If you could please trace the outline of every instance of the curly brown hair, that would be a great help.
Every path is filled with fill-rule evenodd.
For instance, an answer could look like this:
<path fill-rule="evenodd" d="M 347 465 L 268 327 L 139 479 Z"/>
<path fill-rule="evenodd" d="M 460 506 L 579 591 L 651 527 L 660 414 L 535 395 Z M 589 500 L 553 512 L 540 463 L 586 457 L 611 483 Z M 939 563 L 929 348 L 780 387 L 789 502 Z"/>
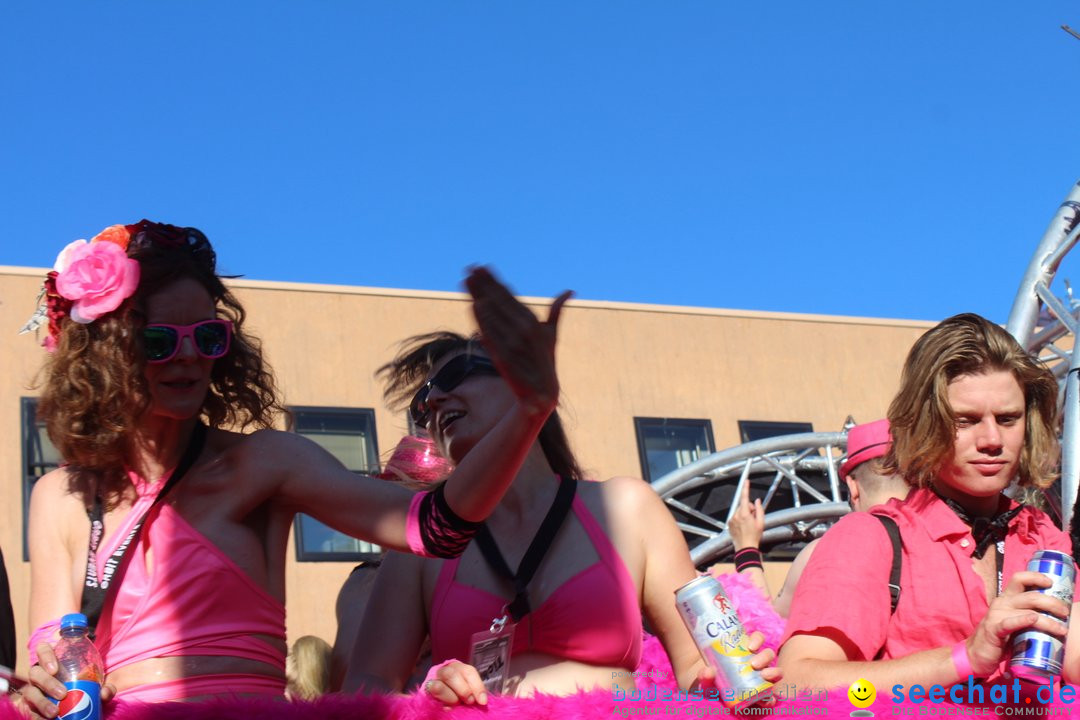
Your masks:
<path fill-rule="evenodd" d="M 929 486 L 952 452 L 956 433 L 956 419 L 948 401 L 948 384 L 957 377 L 1005 370 L 1015 377 L 1025 396 L 1025 439 L 1018 470 L 1020 486 L 1048 487 L 1056 477 L 1058 462 L 1058 385 L 1053 375 L 1042 363 L 1025 351 L 1007 331 L 979 315 L 966 313 L 946 319 L 920 337 L 907 356 L 902 374 L 900 389 L 887 411 L 894 443 L 882 460 L 885 473 L 899 473 L 914 487 Z"/>
<path fill-rule="evenodd" d="M 64 318 L 60 323 L 56 351 L 49 356 L 42 370 L 43 388 L 37 409 L 55 446 L 81 482 L 76 486 L 85 491 L 93 484 L 106 503 L 114 501 L 127 483 L 124 470 L 129 465 L 133 433 L 150 402 L 144 372 L 145 364 L 140 331 L 145 322 L 146 298 L 182 278 L 195 279 L 213 297 L 219 316 L 232 320 L 234 337 L 227 355 L 214 361 L 210 387 L 200 413 L 211 427 L 254 428 L 271 427 L 276 414 L 283 411 L 272 372 L 262 355 L 261 343 L 243 328 L 247 313 L 216 273 L 216 257 L 206 237 L 196 229 L 142 221 L 126 252 L 140 264 L 140 279 L 136 292 L 114 311 L 86 325 Z"/>
<path fill-rule="evenodd" d="M 450 354 L 483 352 L 479 337 L 475 335 L 469 337 L 448 331 L 437 331 L 414 336 L 403 340 L 395 358 L 378 369 L 376 375 L 385 379 L 386 384 L 384 396 L 392 407 L 400 409 L 406 407 L 414 394 L 426 380 L 432 369 L 442 358 Z M 538 439 L 546 459 L 553 470 L 562 477 L 577 480 L 584 480 L 584 475 L 573 452 L 557 411 L 553 411 L 538 434 Z"/>

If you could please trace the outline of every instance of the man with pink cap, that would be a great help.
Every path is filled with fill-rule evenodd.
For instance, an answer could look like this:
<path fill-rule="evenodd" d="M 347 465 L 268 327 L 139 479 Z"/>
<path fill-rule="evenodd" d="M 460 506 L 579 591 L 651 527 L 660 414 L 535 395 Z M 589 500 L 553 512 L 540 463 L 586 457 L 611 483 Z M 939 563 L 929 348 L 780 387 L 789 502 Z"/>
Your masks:
<path fill-rule="evenodd" d="M 904 499 L 910 488 L 900 476 L 882 474 L 878 459 L 885 455 L 891 444 L 888 419 L 882 419 L 873 422 L 855 426 L 849 429 L 847 439 L 847 453 L 840 466 L 839 474 L 848 487 L 850 504 L 855 511 L 866 511 L 893 498 Z M 739 507 L 728 526 L 734 542 L 737 568 L 741 572 L 747 572 L 769 594 L 769 590 L 760 563 L 760 552 L 755 553 L 764 529 L 764 513 L 759 499 L 752 505 L 749 501 L 749 484 L 746 483 Z M 806 545 L 794 559 L 782 588 L 771 603 L 778 614 L 787 617 L 794 592 L 800 577 L 819 541 L 815 539 Z"/>

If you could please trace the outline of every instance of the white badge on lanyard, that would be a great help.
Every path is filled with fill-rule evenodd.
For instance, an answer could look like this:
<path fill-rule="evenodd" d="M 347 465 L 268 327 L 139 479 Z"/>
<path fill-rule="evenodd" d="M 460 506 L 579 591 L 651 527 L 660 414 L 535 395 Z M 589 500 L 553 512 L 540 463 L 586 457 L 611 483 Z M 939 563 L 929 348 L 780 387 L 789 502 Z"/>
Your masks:
<path fill-rule="evenodd" d="M 499 618 L 495 618 L 488 629 L 474 634 L 470 637 L 470 651 L 469 664 L 476 668 L 488 692 L 496 694 L 500 694 L 504 692 L 509 675 L 509 663 L 516 623 L 509 622 L 509 616 L 505 614 Z"/>

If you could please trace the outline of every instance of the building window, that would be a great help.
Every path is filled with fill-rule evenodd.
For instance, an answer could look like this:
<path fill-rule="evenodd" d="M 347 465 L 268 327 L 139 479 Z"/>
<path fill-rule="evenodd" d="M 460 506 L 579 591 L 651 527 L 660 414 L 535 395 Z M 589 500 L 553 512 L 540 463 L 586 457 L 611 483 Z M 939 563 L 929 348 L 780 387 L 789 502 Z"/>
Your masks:
<path fill-rule="evenodd" d="M 714 443 L 711 422 L 707 420 L 660 418 L 634 418 L 635 429 L 643 477 L 649 483 L 664 475 L 714 452 Z"/>
<path fill-rule="evenodd" d="M 812 423 L 804 422 L 787 422 L 753 421 L 739 420 L 738 424 L 741 441 L 744 443 L 774 437 L 786 435 L 813 432 Z"/>
<path fill-rule="evenodd" d="M 22 552 L 24 561 L 29 561 L 27 536 L 29 501 L 34 483 L 43 475 L 59 466 L 61 459 L 57 450 L 48 436 L 43 422 L 37 418 L 37 398 L 25 398 L 21 399 L 21 431 L 22 441 L 23 495 Z"/>
<path fill-rule="evenodd" d="M 377 446 L 374 411 L 370 409 L 354 409 L 311 407 L 293 407 L 291 430 L 316 442 L 343 463 L 348 469 L 358 473 L 378 473 L 379 454 Z M 347 536 L 304 514 L 298 514 L 294 525 L 297 561 L 342 561 L 357 562 L 377 559 L 381 550 L 379 546 Z"/>

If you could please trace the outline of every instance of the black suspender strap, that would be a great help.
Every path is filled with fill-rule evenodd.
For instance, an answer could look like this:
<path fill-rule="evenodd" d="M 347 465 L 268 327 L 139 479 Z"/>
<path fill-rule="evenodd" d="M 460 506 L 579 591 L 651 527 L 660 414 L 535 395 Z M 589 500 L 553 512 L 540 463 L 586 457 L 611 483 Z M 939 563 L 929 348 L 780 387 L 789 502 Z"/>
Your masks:
<path fill-rule="evenodd" d="M 207 426 L 200 421 L 195 427 L 179 463 L 151 505 L 131 530 L 128 536 L 105 562 L 102 575 L 98 576 L 96 566 L 96 555 L 104 529 L 103 516 L 103 503 L 100 495 L 96 495 L 92 507 L 88 512 L 91 522 L 91 529 L 86 572 L 80 611 L 87 616 L 92 636 L 110 588 L 122 580 L 125 553 L 137 538 L 147 517 L 194 464 L 204 447 L 207 433 Z"/>
<path fill-rule="evenodd" d="M 527 588 L 565 519 L 571 506 L 576 490 L 576 483 L 574 479 L 560 478 L 560 484 L 554 501 L 522 559 L 517 573 L 511 572 L 485 522 L 475 538 L 486 561 L 496 573 L 512 582 L 516 593 L 514 599 L 508 604 L 508 610 L 514 622 L 518 621 L 532 610 L 528 599 Z"/>
<path fill-rule="evenodd" d="M 901 553 L 902 543 L 899 528 L 895 521 L 890 517 L 871 513 L 880 520 L 888 535 L 892 546 L 892 561 L 889 579 L 889 586 L 891 602 L 890 613 L 895 613 L 900 598 L 901 588 L 900 584 L 901 578 L 902 557 Z"/>

